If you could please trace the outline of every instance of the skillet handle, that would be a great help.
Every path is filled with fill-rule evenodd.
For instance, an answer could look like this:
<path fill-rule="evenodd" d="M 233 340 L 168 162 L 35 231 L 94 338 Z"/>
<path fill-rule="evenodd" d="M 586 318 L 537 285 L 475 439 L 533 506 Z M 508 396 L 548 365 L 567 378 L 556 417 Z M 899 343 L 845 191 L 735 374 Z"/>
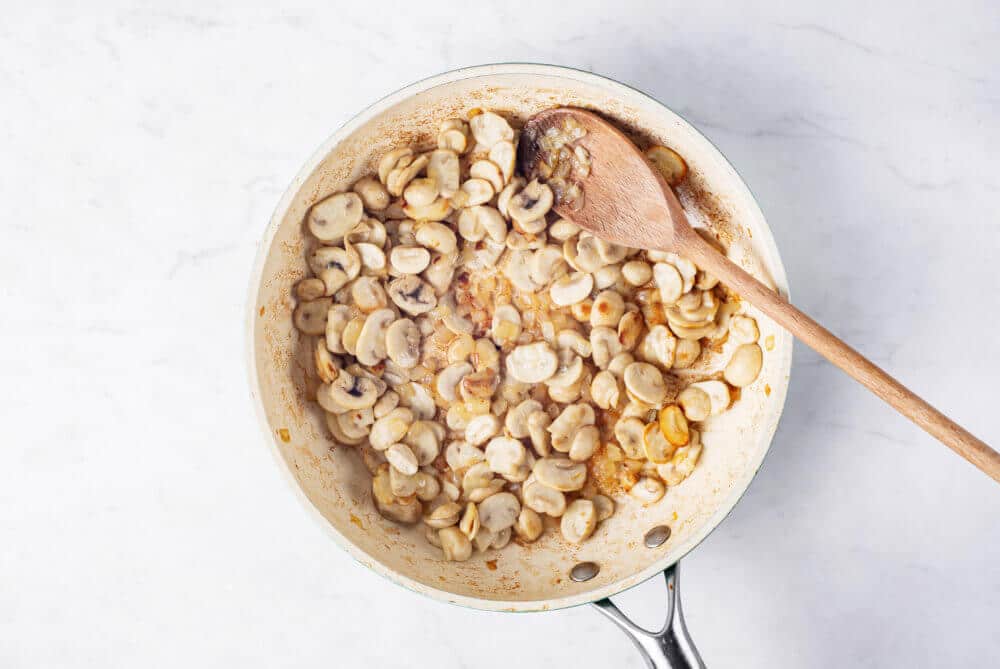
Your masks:
<path fill-rule="evenodd" d="M 665 624 L 659 632 L 651 632 L 635 624 L 626 616 L 608 599 L 597 600 L 593 605 L 619 627 L 633 642 L 642 654 L 649 669 L 705 669 L 704 664 L 688 633 L 683 617 L 679 593 L 678 570 L 679 565 L 675 564 L 665 570 L 664 575 L 668 591 L 668 608 Z"/>

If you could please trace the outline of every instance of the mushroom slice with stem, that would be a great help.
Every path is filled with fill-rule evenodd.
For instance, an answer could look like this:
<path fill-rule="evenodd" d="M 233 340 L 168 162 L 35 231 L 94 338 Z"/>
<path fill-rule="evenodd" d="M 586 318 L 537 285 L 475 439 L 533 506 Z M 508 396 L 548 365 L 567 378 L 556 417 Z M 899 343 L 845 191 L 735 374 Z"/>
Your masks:
<path fill-rule="evenodd" d="M 445 198 L 451 198 L 460 188 L 460 167 L 458 154 L 454 151 L 442 148 L 430 153 L 427 168 L 427 175 L 436 181 L 439 194 Z"/>
<path fill-rule="evenodd" d="M 526 451 L 523 445 L 519 440 L 508 437 L 499 436 L 491 439 L 485 449 L 486 458 L 491 470 L 495 473 L 502 475 L 508 475 L 516 471 L 526 460 Z"/>
<path fill-rule="evenodd" d="M 395 318 L 395 314 L 390 308 L 375 310 L 367 317 L 359 335 L 356 346 L 355 355 L 361 364 L 369 366 L 375 365 L 386 357 L 387 349 L 386 344 L 387 340 L 386 331 Z"/>
<path fill-rule="evenodd" d="M 318 202 L 311 207 L 307 216 L 307 224 L 311 233 L 320 240 L 326 242 L 336 242 L 343 238 L 345 234 L 359 223 L 364 213 L 364 206 L 361 198 L 356 192 L 334 194 Z"/>
<path fill-rule="evenodd" d="M 491 148 L 497 143 L 503 141 L 512 141 L 514 137 L 514 132 L 510 125 L 504 118 L 493 112 L 485 111 L 470 119 L 469 124 L 471 132 L 477 143 L 487 149 Z"/>
<path fill-rule="evenodd" d="M 511 528 L 516 522 L 521 509 L 521 504 L 515 496 L 508 492 L 499 492 L 483 500 L 478 506 L 480 524 L 495 534 Z"/>
<path fill-rule="evenodd" d="M 390 299 L 403 311 L 412 315 L 418 315 L 432 310 L 437 304 L 437 298 L 432 287 L 418 277 L 413 275 L 409 275 L 392 280 L 387 288 Z"/>
<path fill-rule="evenodd" d="M 507 205 L 508 212 L 513 219 L 520 222 L 529 222 L 543 218 L 551 208 L 553 203 L 553 194 L 549 186 L 541 183 L 537 179 L 530 182 L 518 193 L 511 198 Z"/>
<path fill-rule="evenodd" d="M 579 272 L 574 272 L 556 280 L 550 288 L 549 292 L 552 303 L 558 307 L 563 307 L 578 303 L 586 299 L 593 289 L 593 275 Z"/>
<path fill-rule="evenodd" d="M 293 313 L 293 323 L 298 330 L 304 334 L 311 335 L 321 335 L 325 334 L 328 316 L 333 300 L 329 298 L 321 298 L 316 300 L 300 302 L 296 307 Z"/>
<path fill-rule="evenodd" d="M 470 177 L 485 180 L 492 186 L 494 193 L 498 193 L 504 188 L 505 179 L 499 166 L 489 160 L 479 160 L 470 165 L 469 172 Z"/>
<path fill-rule="evenodd" d="M 502 175 L 503 183 L 509 182 L 513 175 L 516 165 L 516 151 L 513 142 L 508 140 L 501 140 L 494 144 L 490 149 L 488 156 L 490 161 L 498 166 Z"/>
<path fill-rule="evenodd" d="M 522 498 L 525 506 L 539 513 L 554 517 L 559 517 L 565 512 L 566 506 L 565 494 L 542 483 L 532 475 L 522 484 Z"/>
<path fill-rule="evenodd" d="M 532 472 L 539 482 L 546 486 L 562 492 L 568 492 L 580 490 L 586 481 L 587 469 L 585 464 L 562 458 L 546 457 L 538 460 Z"/>
<path fill-rule="evenodd" d="M 356 376 L 346 371 L 342 371 L 332 383 L 324 385 L 317 393 L 317 399 L 322 403 L 320 397 L 321 391 L 336 405 L 348 410 L 363 409 L 373 406 L 381 393 L 385 390 L 384 382 L 363 376 Z"/>
<path fill-rule="evenodd" d="M 406 369 L 411 369 L 419 364 L 421 336 L 419 329 L 412 320 L 406 318 L 397 320 L 387 327 L 385 333 L 385 348 L 386 354 L 393 362 Z"/>
<path fill-rule="evenodd" d="M 567 541 L 578 544 L 589 538 L 596 528 L 597 518 L 595 507 L 592 501 L 584 499 L 577 499 L 568 506 L 561 518 L 560 529 L 563 536 Z"/>
<path fill-rule="evenodd" d="M 453 402 L 457 400 L 457 394 L 458 385 L 465 376 L 473 372 L 473 366 L 467 362 L 460 362 L 449 365 L 438 374 L 436 382 L 436 388 L 438 395 L 447 402 Z"/>
<path fill-rule="evenodd" d="M 625 369 L 624 378 L 625 387 L 631 395 L 648 404 L 657 405 L 664 401 L 666 394 L 666 387 L 662 372 L 654 366 L 647 363 L 637 362 L 630 365 Z"/>

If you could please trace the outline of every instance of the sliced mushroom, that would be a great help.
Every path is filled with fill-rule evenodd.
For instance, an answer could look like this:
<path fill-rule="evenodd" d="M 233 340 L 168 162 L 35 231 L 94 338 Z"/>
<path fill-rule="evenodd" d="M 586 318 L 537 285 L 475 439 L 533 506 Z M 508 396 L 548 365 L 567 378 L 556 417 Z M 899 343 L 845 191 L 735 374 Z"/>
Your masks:
<path fill-rule="evenodd" d="M 497 200 L 497 208 L 502 215 L 506 218 L 511 218 L 507 209 L 510 199 L 523 188 L 526 182 L 522 177 L 513 177 L 498 195 Z"/>
<path fill-rule="evenodd" d="M 553 245 L 549 245 L 535 251 L 531 258 L 530 267 L 530 278 L 537 286 L 545 286 L 566 274 L 567 267 L 563 259 L 561 248 Z"/>
<path fill-rule="evenodd" d="M 541 514 L 545 514 L 552 517 L 559 517 L 565 512 L 566 506 L 565 495 L 560 491 L 543 484 L 533 476 L 529 476 L 522 486 L 522 498 L 525 506 Z"/>
<path fill-rule="evenodd" d="M 615 356 L 608 365 L 607 370 L 620 379 L 624 377 L 624 370 L 636 360 L 629 352 L 622 352 Z"/>
<path fill-rule="evenodd" d="M 731 398 L 729 389 L 724 382 L 714 380 L 691 383 L 689 387 L 700 389 L 705 392 L 710 397 L 711 411 L 711 415 L 718 415 L 724 412 L 729 406 L 731 402 Z"/>
<path fill-rule="evenodd" d="M 332 304 L 332 298 L 321 298 L 316 300 L 300 302 L 296 307 L 293 313 L 293 323 L 298 330 L 304 334 L 311 335 L 325 335 L 328 315 Z"/>
<path fill-rule="evenodd" d="M 470 445 L 477 446 L 485 443 L 498 433 L 500 428 L 500 423 L 498 418 L 491 414 L 485 414 L 476 416 L 470 420 L 465 431 L 465 436 L 466 440 Z"/>
<path fill-rule="evenodd" d="M 702 421 L 708 418 L 711 413 L 711 401 L 709 396 L 703 389 L 696 387 L 690 386 L 682 391 L 677 397 L 677 401 L 682 409 L 687 420 L 692 421 Z"/>
<path fill-rule="evenodd" d="M 643 504 L 647 505 L 655 503 L 663 497 L 665 490 L 664 485 L 658 480 L 651 477 L 642 477 L 629 491 L 629 495 Z"/>
<path fill-rule="evenodd" d="M 750 385 L 758 376 L 762 367 L 762 349 L 755 343 L 740 345 L 734 352 L 724 371 L 724 377 L 731 385 L 740 388 Z"/>
<path fill-rule="evenodd" d="M 559 332 L 556 338 L 557 346 L 561 349 L 568 349 L 573 351 L 583 358 L 591 357 L 592 349 L 589 339 L 583 336 L 580 332 L 570 329 L 564 329 Z"/>
<path fill-rule="evenodd" d="M 643 448 L 646 459 L 654 463 L 659 464 L 667 462 L 673 454 L 676 447 L 667 440 L 660 429 L 658 423 L 652 423 L 646 425 L 643 431 Z"/>
<path fill-rule="evenodd" d="M 457 395 L 458 385 L 465 375 L 472 373 L 473 369 L 472 365 L 467 362 L 459 362 L 448 366 L 438 374 L 436 384 L 437 393 L 447 402 L 453 402 L 457 400 Z"/>
<path fill-rule="evenodd" d="M 598 428 L 593 425 L 583 427 L 573 436 L 570 448 L 568 452 L 570 459 L 579 462 L 585 462 L 595 453 L 600 441 L 600 433 Z"/>
<path fill-rule="evenodd" d="M 391 171 L 396 168 L 397 164 L 401 161 L 412 161 L 413 151 L 410 147 L 406 147 L 391 150 L 384 154 L 380 160 L 377 167 L 378 176 L 381 183 L 385 184 Z"/>
<path fill-rule="evenodd" d="M 615 437 L 625 453 L 626 457 L 633 459 L 641 458 L 645 457 L 644 452 L 643 434 L 645 429 L 645 424 L 639 418 L 633 417 L 627 417 L 617 421 L 614 431 Z"/>
<path fill-rule="evenodd" d="M 408 185 L 421 172 L 425 169 L 430 159 L 428 155 L 420 155 L 407 164 L 398 163 L 389 173 L 385 181 L 386 188 L 390 194 L 396 197 L 401 196 Z"/>
<path fill-rule="evenodd" d="M 670 185 L 675 185 L 679 182 L 686 176 L 688 169 L 687 164 L 677 152 L 667 147 L 657 145 L 650 148 L 646 151 L 646 155 L 656 167 L 666 182 Z"/>
<path fill-rule="evenodd" d="M 500 492 L 489 497 L 479 504 L 479 517 L 481 525 L 495 534 L 512 527 L 517 521 L 521 506 L 517 498 L 509 492 Z"/>
<path fill-rule="evenodd" d="M 385 384 L 381 381 L 363 376 L 356 376 L 346 371 L 342 371 L 332 383 L 321 387 L 321 390 L 325 389 L 324 394 L 336 405 L 348 410 L 365 409 L 374 405 L 378 397 L 385 389 Z M 317 399 L 323 404 L 318 390 Z"/>
<path fill-rule="evenodd" d="M 597 522 L 597 516 L 593 502 L 585 499 L 577 499 L 568 506 L 561 518 L 560 527 L 563 538 L 572 543 L 581 543 L 594 532 Z"/>
<path fill-rule="evenodd" d="M 337 376 L 341 368 L 341 362 L 333 356 L 327 347 L 324 337 L 317 337 L 314 346 L 314 363 L 320 380 L 324 383 L 331 383 Z"/>
<path fill-rule="evenodd" d="M 662 372 L 650 363 L 636 362 L 626 368 L 623 379 L 627 390 L 630 394 L 642 401 L 654 405 L 658 405 L 664 400 L 666 393 L 666 388 Z"/>
<path fill-rule="evenodd" d="M 729 326 L 729 330 L 731 338 L 738 343 L 743 344 L 755 343 L 759 337 L 759 330 L 755 319 L 748 316 L 733 316 L 730 321 Z"/>
<path fill-rule="evenodd" d="M 295 294 L 297 298 L 302 301 L 311 301 L 319 299 L 325 295 L 325 285 L 319 278 L 305 278 L 298 282 L 295 287 Z"/>
<path fill-rule="evenodd" d="M 525 505 L 521 510 L 514 528 L 515 533 L 522 541 L 529 542 L 533 542 L 539 538 L 544 530 L 544 526 L 538 513 Z"/>
<path fill-rule="evenodd" d="M 369 436 L 369 443 L 377 450 L 384 451 L 392 445 L 403 439 L 414 420 L 414 414 L 407 408 L 396 408 L 383 417 L 373 423 Z"/>
<path fill-rule="evenodd" d="M 439 194 L 445 198 L 450 198 L 459 190 L 460 168 L 458 155 L 455 151 L 444 148 L 433 151 L 429 154 L 429 161 L 426 169 L 428 177 L 433 178 L 437 185 Z"/>
<path fill-rule="evenodd" d="M 567 261 L 574 265 L 579 271 L 584 272 L 591 273 L 595 272 L 606 264 L 600 254 L 598 246 L 600 240 L 589 233 L 581 233 L 576 243 L 575 251 L 567 255 Z M 570 242 L 570 249 L 564 244 L 564 252 L 573 248 Z"/>
<path fill-rule="evenodd" d="M 439 192 L 439 186 L 437 180 L 432 177 L 427 177 L 423 178 L 415 178 L 404 188 L 403 197 L 408 205 L 421 207 L 429 205 L 437 199 Z"/>
<path fill-rule="evenodd" d="M 491 337 L 494 343 L 501 348 L 508 347 L 515 343 L 521 332 L 521 315 L 513 305 L 497 305 L 494 312 L 491 328 Z"/>
<path fill-rule="evenodd" d="M 360 310 L 366 313 L 370 313 L 378 309 L 385 307 L 388 302 L 386 294 L 379 279 L 369 276 L 365 276 L 355 279 L 351 284 L 351 299 Z M 330 332 L 330 318 L 328 318 L 327 332 Z"/>
<path fill-rule="evenodd" d="M 430 204 L 422 206 L 410 205 L 403 206 L 403 213 L 410 218 L 418 222 L 429 221 L 440 221 L 446 218 L 452 211 L 452 204 L 450 200 L 446 198 L 439 198 Z"/>
<path fill-rule="evenodd" d="M 415 231 L 415 239 L 422 246 L 441 254 L 449 254 L 455 251 L 457 247 L 457 240 L 455 232 L 448 226 L 438 222 L 428 221 L 420 224 Z"/>
<path fill-rule="evenodd" d="M 697 359 L 701 353 L 701 346 L 698 340 L 688 339 L 677 339 L 675 356 L 672 368 L 679 369 L 689 368 Z"/>
<path fill-rule="evenodd" d="M 452 526 L 458 523 L 462 513 L 462 507 L 458 504 L 454 502 L 445 502 L 434 509 L 428 514 L 424 516 L 424 523 L 430 527 L 436 529 L 441 529 Z"/>
<path fill-rule="evenodd" d="M 406 445 L 401 443 L 395 443 L 386 448 L 385 455 L 391 466 L 406 476 L 414 476 L 418 470 L 418 464 L 417 459 L 410 448 Z M 411 494 L 415 494 L 415 480 L 414 483 L 414 490 Z"/>
<path fill-rule="evenodd" d="M 376 419 L 384 416 L 397 407 L 399 403 L 399 395 L 392 391 L 387 391 L 380 397 L 373 407 L 373 415 Z"/>
<path fill-rule="evenodd" d="M 475 464 L 468 468 L 462 478 L 462 488 L 466 494 L 475 489 L 489 487 L 494 478 L 488 464 L 484 461 Z"/>
<path fill-rule="evenodd" d="M 701 443 L 692 438 L 692 442 L 688 445 L 677 449 L 669 463 L 662 464 L 657 467 L 657 472 L 664 482 L 672 486 L 677 485 L 691 474 L 697 463 L 702 451 Z"/>
<path fill-rule="evenodd" d="M 461 193 L 464 197 L 464 205 L 468 207 L 484 205 L 492 199 L 495 193 L 492 185 L 487 179 L 471 178 L 462 183 L 461 188 Z"/>
<path fill-rule="evenodd" d="M 622 267 L 622 275 L 625 280 L 633 286 L 642 286 L 649 282 L 653 277 L 653 273 L 652 269 L 648 263 L 637 260 L 626 262 Z"/>
<path fill-rule="evenodd" d="M 469 167 L 469 173 L 472 178 L 481 179 L 487 181 L 491 186 L 494 193 L 498 193 L 504 188 L 505 179 L 499 166 L 489 160 L 477 160 Z"/>
<path fill-rule="evenodd" d="M 486 458 L 491 470 L 496 473 L 505 476 L 514 472 L 526 461 L 526 451 L 522 443 L 516 439 L 508 437 L 499 436 L 491 439 L 485 449 Z"/>
<path fill-rule="evenodd" d="M 309 211 L 307 218 L 307 222 L 310 232 L 319 239 L 325 242 L 336 242 L 343 238 L 345 234 L 359 223 L 364 213 L 362 198 L 356 193 L 348 192 L 334 194 L 314 204 Z"/>
<path fill-rule="evenodd" d="M 516 152 L 513 142 L 508 140 L 501 140 L 496 143 L 490 148 L 489 155 L 489 160 L 498 166 L 501 172 L 504 184 L 511 179 L 515 169 L 516 157 Z"/>
<path fill-rule="evenodd" d="M 535 412 L 541 412 L 543 408 L 540 403 L 532 399 L 527 399 L 508 411 L 505 418 L 505 427 L 510 435 L 518 440 L 529 436 L 528 418 Z"/>
<path fill-rule="evenodd" d="M 437 305 L 437 298 L 432 288 L 426 283 L 416 276 L 409 275 L 392 280 L 388 287 L 388 293 L 390 298 L 400 309 L 409 314 L 416 315 L 428 312 Z"/>
<path fill-rule="evenodd" d="M 687 420 L 681 408 L 676 405 L 667 405 L 660 410 L 658 416 L 658 421 L 661 432 L 668 442 L 674 446 L 682 446 L 687 444 L 690 438 L 690 434 Z"/>
<path fill-rule="evenodd" d="M 556 280 L 552 285 L 549 292 L 552 303 L 558 307 L 563 307 L 578 303 L 586 299 L 593 289 L 593 275 L 577 272 L 573 272 Z"/>
<path fill-rule="evenodd" d="M 514 137 L 514 132 L 510 125 L 504 118 L 493 112 L 485 111 L 471 118 L 468 125 L 475 140 L 486 149 L 493 147 L 496 143 L 503 141 L 512 141 Z"/>
<path fill-rule="evenodd" d="M 595 365 L 601 369 L 607 369 L 612 359 L 622 352 L 622 345 L 619 339 L 616 331 L 608 327 L 600 326 L 592 328 L 590 335 L 590 341 L 592 349 L 592 357 Z"/>
<path fill-rule="evenodd" d="M 406 369 L 411 369 L 419 363 L 421 338 L 419 329 L 413 321 L 408 319 L 399 319 L 389 325 L 384 332 L 385 352 L 390 359 L 398 365 Z"/>
<path fill-rule="evenodd" d="M 580 490 L 586 481 L 587 471 L 585 464 L 566 459 L 546 457 L 538 461 L 533 470 L 534 475 L 540 483 L 551 488 L 564 492 Z"/>
<path fill-rule="evenodd" d="M 598 494 L 591 499 L 595 508 L 597 522 L 602 522 L 614 515 L 615 505 L 612 499 L 604 495 Z"/>
<path fill-rule="evenodd" d="M 386 356 L 386 331 L 395 318 L 395 313 L 390 309 L 379 309 L 368 316 L 360 332 L 356 346 L 355 355 L 361 364 L 372 366 L 383 360 Z"/>
<path fill-rule="evenodd" d="M 441 131 L 438 136 L 438 145 L 439 149 L 446 149 L 460 154 L 465 152 L 469 146 L 468 136 L 463 130 L 455 128 L 450 128 Z"/>
<path fill-rule="evenodd" d="M 676 267 L 668 263 L 656 263 L 653 268 L 653 274 L 655 282 L 660 293 L 661 300 L 667 304 L 671 304 L 678 300 L 683 293 L 684 282 L 680 273 Z"/>
<path fill-rule="evenodd" d="M 467 560 L 471 557 L 472 551 L 472 542 L 456 527 L 452 526 L 438 530 L 438 536 L 445 559 L 449 561 L 455 561 L 462 562 Z"/>
<path fill-rule="evenodd" d="M 323 282 L 325 286 L 326 295 L 332 295 L 357 276 L 362 268 L 360 255 L 353 249 L 324 246 L 313 251 L 309 258 L 309 266 Z"/>
<path fill-rule="evenodd" d="M 615 291 L 611 290 L 605 290 L 598 294 L 594 301 L 591 311 L 590 322 L 593 327 L 603 326 L 616 327 L 624 315 L 625 307 L 624 301 L 621 295 Z"/>
<path fill-rule="evenodd" d="M 618 379 L 612 372 L 604 370 L 597 373 L 594 377 L 591 383 L 590 392 L 591 397 L 598 406 L 606 410 L 616 409 L 620 401 L 621 391 Z"/>
<path fill-rule="evenodd" d="M 658 365 L 664 370 L 668 370 L 674 365 L 678 341 L 665 325 L 653 325 L 643 339 L 637 351 L 638 357 L 646 362 Z"/>
<path fill-rule="evenodd" d="M 535 451 L 540 456 L 546 456 L 550 453 L 551 447 L 550 440 L 551 436 L 547 429 L 551 423 L 551 417 L 545 411 L 537 410 L 528 415 L 527 425 L 528 433 Z"/>
<path fill-rule="evenodd" d="M 433 258 L 429 267 L 422 273 L 422 277 L 432 286 L 437 295 L 443 295 L 448 289 L 454 276 L 455 264 L 457 257 L 457 253 L 453 252 L 451 253 L 437 256 Z"/>
<path fill-rule="evenodd" d="M 475 539 L 481 528 L 481 523 L 478 509 L 475 503 L 469 502 L 466 506 L 458 525 L 458 528 L 471 540 Z"/>
<path fill-rule="evenodd" d="M 551 435 L 551 446 L 556 450 L 562 452 L 568 452 L 572 439 L 578 430 L 584 426 L 595 424 L 595 414 L 590 404 L 579 403 L 567 405 L 546 429 Z"/>
<path fill-rule="evenodd" d="M 390 256 L 390 262 L 393 268 L 398 272 L 402 274 L 416 274 L 421 272 L 429 266 L 431 257 L 429 251 L 423 247 L 415 246 L 398 246 L 392 249 Z"/>
<path fill-rule="evenodd" d="M 376 178 L 370 176 L 364 177 L 354 184 L 352 190 L 359 195 L 365 208 L 370 211 L 380 211 L 388 207 L 390 200 L 390 196 L 382 184 Z"/>
<path fill-rule="evenodd" d="M 551 208 L 553 203 L 553 194 L 549 186 L 541 183 L 537 179 L 530 182 L 518 193 L 511 198 L 507 205 L 508 212 L 513 219 L 520 222 L 534 221 L 543 218 Z"/>
<path fill-rule="evenodd" d="M 558 363 L 556 373 L 549 378 L 544 382 L 551 388 L 566 388 L 579 382 L 583 376 L 584 370 L 582 358 L 571 350 L 567 349 L 561 349 L 558 354 Z"/>
<path fill-rule="evenodd" d="M 566 219 L 560 219 L 549 226 L 548 232 L 550 237 L 559 241 L 563 242 L 575 236 L 580 232 L 580 228 L 574 223 Z"/>
<path fill-rule="evenodd" d="M 556 353 L 544 342 L 537 342 L 530 344 L 518 346 L 507 356 L 507 371 L 515 379 L 523 383 L 542 383 L 554 375 L 558 366 L 558 359 Z"/>
<path fill-rule="evenodd" d="M 643 318 L 640 312 L 636 311 L 629 311 L 624 314 L 618 323 L 617 329 L 619 340 L 623 348 L 627 351 L 634 349 L 643 331 Z"/>
<path fill-rule="evenodd" d="M 440 439 L 436 429 L 437 425 L 425 420 L 417 420 L 410 425 L 403 440 L 413 453 L 419 466 L 428 466 L 436 459 L 440 452 Z"/>
<path fill-rule="evenodd" d="M 620 265 L 615 264 L 605 266 L 594 272 L 594 278 L 595 286 L 598 290 L 602 290 L 618 286 L 622 279 L 621 270 Z"/>

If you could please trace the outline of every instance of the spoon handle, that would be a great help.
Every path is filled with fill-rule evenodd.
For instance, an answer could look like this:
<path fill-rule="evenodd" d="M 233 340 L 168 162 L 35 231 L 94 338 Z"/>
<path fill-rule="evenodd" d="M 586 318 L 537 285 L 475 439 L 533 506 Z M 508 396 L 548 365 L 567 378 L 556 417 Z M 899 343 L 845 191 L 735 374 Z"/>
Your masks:
<path fill-rule="evenodd" d="M 901 413 L 996 481 L 1000 482 L 1000 454 L 912 392 L 887 373 L 779 295 L 754 278 L 708 244 L 697 234 L 690 230 L 681 246 L 685 255 L 698 266 L 708 271 L 799 339 L 826 358 Z"/>

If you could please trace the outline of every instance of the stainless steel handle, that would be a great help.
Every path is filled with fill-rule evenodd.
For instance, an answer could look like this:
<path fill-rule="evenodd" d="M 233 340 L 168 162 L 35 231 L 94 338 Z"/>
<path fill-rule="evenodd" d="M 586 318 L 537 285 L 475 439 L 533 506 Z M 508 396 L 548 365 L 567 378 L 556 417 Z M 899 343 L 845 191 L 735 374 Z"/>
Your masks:
<path fill-rule="evenodd" d="M 642 654 L 649 669 L 673 669 L 706 668 L 688 633 L 683 617 L 680 599 L 678 575 L 679 564 L 675 564 L 663 571 L 668 592 L 668 606 L 666 620 L 661 630 L 657 632 L 651 632 L 635 624 L 626 616 L 608 599 L 596 601 L 593 605 L 619 627 L 633 642 Z"/>

